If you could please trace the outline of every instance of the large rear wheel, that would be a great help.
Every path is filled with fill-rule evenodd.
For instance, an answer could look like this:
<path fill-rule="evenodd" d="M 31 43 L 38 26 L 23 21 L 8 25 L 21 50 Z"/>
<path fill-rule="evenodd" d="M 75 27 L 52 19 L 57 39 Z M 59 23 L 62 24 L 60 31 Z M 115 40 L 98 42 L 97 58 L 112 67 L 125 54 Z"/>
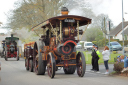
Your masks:
<path fill-rule="evenodd" d="M 85 73 L 86 65 L 84 54 L 82 52 L 78 52 L 77 56 L 76 57 L 77 69 L 77 73 L 79 77 L 83 77 Z"/>
<path fill-rule="evenodd" d="M 44 75 L 46 70 L 46 61 L 42 60 L 42 52 L 41 54 L 40 50 L 43 50 L 43 46 L 46 45 L 41 41 L 39 41 L 35 43 L 34 46 L 34 61 L 33 59 L 34 63 L 34 70 L 37 75 Z"/>
<path fill-rule="evenodd" d="M 48 55 L 47 66 L 47 71 L 50 78 L 54 78 L 56 69 L 56 65 L 55 60 L 53 53 L 49 53 Z"/>
<path fill-rule="evenodd" d="M 45 63 L 41 58 L 39 59 L 37 58 L 41 56 L 40 54 L 39 56 L 37 55 L 35 62 L 35 71 L 37 75 L 44 75 L 45 73 L 46 67 Z"/>

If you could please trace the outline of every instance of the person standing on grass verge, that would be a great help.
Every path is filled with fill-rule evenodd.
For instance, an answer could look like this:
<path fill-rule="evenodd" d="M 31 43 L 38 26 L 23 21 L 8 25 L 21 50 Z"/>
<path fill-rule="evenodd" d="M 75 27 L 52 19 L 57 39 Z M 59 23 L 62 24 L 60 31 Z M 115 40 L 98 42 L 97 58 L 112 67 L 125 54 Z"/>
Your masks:
<path fill-rule="evenodd" d="M 99 66 L 98 61 L 100 58 L 100 53 L 98 49 L 98 47 L 99 46 L 95 45 L 95 49 L 96 53 L 94 59 L 94 72 L 95 70 L 98 74 L 99 70 Z"/>
<path fill-rule="evenodd" d="M 108 69 L 109 71 L 108 63 L 110 54 L 108 46 L 105 46 L 104 49 L 104 51 L 102 52 L 104 63 L 106 70 L 107 71 L 103 74 L 109 74 Z"/>
<path fill-rule="evenodd" d="M 96 52 L 95 49 L 95 44 L 93 44 L 93 47 L 91 55 L 92 57 L 92 62 L 91 60 L 92 65 L 92 69 L 90 70 L 94 71 L 94 60 Z"/>

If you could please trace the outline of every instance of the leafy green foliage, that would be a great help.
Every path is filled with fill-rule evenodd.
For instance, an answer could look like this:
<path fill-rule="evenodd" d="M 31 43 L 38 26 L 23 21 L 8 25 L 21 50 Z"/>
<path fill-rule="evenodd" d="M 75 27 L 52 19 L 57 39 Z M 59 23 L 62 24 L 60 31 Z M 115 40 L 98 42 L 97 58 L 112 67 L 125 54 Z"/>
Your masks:
<path fill-rule="evenodd" d="M 9 21 L 8 26 L 12 29 L 22 29 L 23 27 L 29 30 L 31 30 L 31 28 L 44 21 L 48 19 L 49 18 L 54 17 L 58 15 L 59 15 L 61 10 L 60 10 L 62 6 L 65 6 L 70 7 L 72 2 L 73 4 L 74 2 L 73 6 L 79 3 L 75 3 L 76 0 L 70 1 L 72 0 L 68 1 L 70 0 L 21 0 L 23 1 L 18 1 L 15 3 L 15 7 L 18 7 L 14 10 L 12 10 L 10 14 L 12 15 L 10 16 L 8 16 Z M 71 3 L 68 3 L 69 2 Z"/>
<path fill-rule="evenodd" d="M 87 29 L 88 30 L 84 33 L 86 33 L 86 37 L 87 41 L 100 41 L 98 40 L 103 39 L 103 35 L 102 31 L 98 28 L 91 28 Z"/>
<path fill-rule="evenodd" d="M 106 39 L 106 44 L 105 42 L 105 38 L 101 39 L 100 39 L 96 41 L 92 41 L 93 43 L 101 47 L 103 47 L 108 43 L 108 39 Z"/>
<path fill-rule="evenodd" d="M 75 11 L 81 11 L 81 15 L 85 17 L 91 18 L 92 19 L 92 23 L 87 30 L 86 35 L 87 41 L 97 41 L 97 43 L 100 47 L 101 46 L 103 37 L 103 32 L 101 30 L 101 25 L 103 18 L 104 17 L 105 17 L 109 20 L 110 20 L 108 16 L 109 15 L 101 14 L 97 16 L 96 16 L 90 7 L 91 7 L 88 1 L 87 2 L 79 0 L 21 0 L 21 2 L 17 1 L 19 2 L 15 3 L 15 7 L 17 7 L 16 9 L 11 11 L 10 15 L 8 15 L 8 25 L 11 29 L 16 30 L 22 29 L 24 28 L 28 30 L 29 32 L 31 29 L 31 28 L 44 21 L 48 19 L 49 18 L 54 17 L 60 15 L 60 11 L 61 7 L 66 7 L 70 10 L 69 11 L 72 9 L 75 9 Z M 38 34 L 43 34 L 42 31 L 38 31 L 37 35 Z"/>
<path fill-rule="evenodd" d="M 124 44 L 125 46 L 128 45 L 128 40 L 124 40 Z M 122 46 L 123 46 L 123 41 L 118 41 Z"/>

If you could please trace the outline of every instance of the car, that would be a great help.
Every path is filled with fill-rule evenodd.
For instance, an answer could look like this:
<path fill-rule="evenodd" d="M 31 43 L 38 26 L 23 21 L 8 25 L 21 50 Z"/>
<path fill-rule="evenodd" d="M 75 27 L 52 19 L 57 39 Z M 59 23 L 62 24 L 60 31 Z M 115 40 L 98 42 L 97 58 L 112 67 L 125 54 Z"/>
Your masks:
<path fill-rule="evenodd" d="M 76 48 L 78 49 L 82 49 L 82 45 L 79 43 L 77 43 Z"/>
<path fill-rule="evenodd" d="M 84 42 L 84 50 L 92 50 L 93 47 L 93 43 L 91 42 Z"/>
<path fill-rule="evenodd" d="M 124 48 L 124 51 L 125 53 L 128 52 L 128 46 L 127 44 Z"/>
<path fill-rule="evenodd" d="M 110 48 L 109 45 L 109 41 L 107 45 L 109 47 L 110 51 L 121 51 L 122 49 L 122 47 L 120 43 L 113 41 L 115 42 L 110 42 Z"/>

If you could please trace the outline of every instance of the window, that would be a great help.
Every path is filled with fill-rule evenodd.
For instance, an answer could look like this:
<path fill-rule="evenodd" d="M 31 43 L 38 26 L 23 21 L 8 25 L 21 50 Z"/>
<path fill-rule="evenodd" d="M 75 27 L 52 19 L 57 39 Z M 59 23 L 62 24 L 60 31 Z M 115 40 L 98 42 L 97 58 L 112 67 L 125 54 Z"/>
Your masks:
<path fill-rule="evenodd" d="M 87 46 L 92 46 L 94 44 L 92 43 L 87 43 Z"/>
<path fill-rule="evenodd" d="M 110 44 L 112 45 L 121 45 L 117 42 L 113 42 L 113 43 Z"/>

